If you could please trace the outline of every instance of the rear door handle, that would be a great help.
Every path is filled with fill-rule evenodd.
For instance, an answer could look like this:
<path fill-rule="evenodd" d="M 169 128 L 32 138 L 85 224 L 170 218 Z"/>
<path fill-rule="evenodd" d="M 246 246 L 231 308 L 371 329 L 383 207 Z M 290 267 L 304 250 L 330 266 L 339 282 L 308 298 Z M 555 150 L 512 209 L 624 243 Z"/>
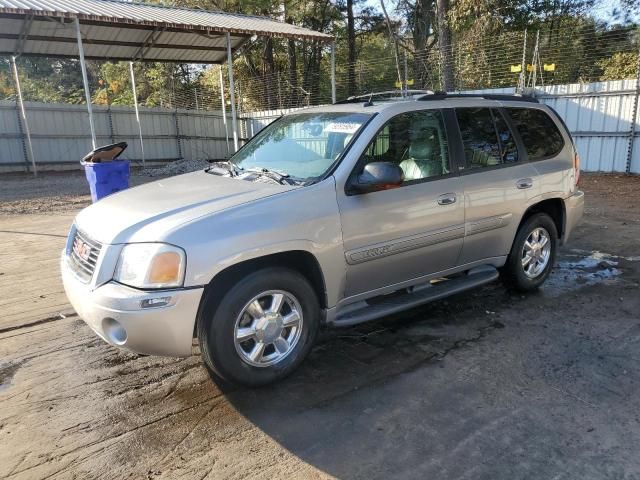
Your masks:
<path fill-rule="evenodd" d="M 521 179 L 516 182 L 516 185 L 518 189 L 527 189 L 532 187 L 533 185 L 533 180 L 530 178 L 523 178 L 525 179 Z"/>
<path fill-rule="evenodd" d="M 448 193 L 446 194 L 440 195 L 437 200 L 439 205 L 450 205 L 455 203 L 457 199 L 456 194 L 452 193 Z"/>

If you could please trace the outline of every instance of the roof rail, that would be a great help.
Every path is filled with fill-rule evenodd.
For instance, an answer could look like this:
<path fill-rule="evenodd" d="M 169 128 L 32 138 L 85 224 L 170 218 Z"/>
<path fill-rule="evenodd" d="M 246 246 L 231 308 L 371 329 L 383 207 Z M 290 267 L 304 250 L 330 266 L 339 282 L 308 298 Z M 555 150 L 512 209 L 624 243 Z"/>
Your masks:
<path fill-rule="evenodd" d="M 371 92 L 371 93 L 348 97 L 347 99 L 336 101 L 335 104 L 355 103 L 370 99 L 385 97 L 388 99 L 397 99 L 399 100 L 413 98 L 413 96 L 422 95 L 431 95 L 435 93 L 430 90 L 422 90 L 419 89 L 415 90 L 392 90 L 376 92 Z"/>
<path fill-rule="evenodd" d="M 454 98 L 480 98 L 489 100 L 510 101 L 519 101 L 524 102 L 539 103 L 539 100 L 532 96 L 528 96 L 516 94 L 494 94 L 472 93 L 457 93 L 435 92 L 435 93 L 424 95 L 416 99 L 422 101 L 440 100 Z"/>

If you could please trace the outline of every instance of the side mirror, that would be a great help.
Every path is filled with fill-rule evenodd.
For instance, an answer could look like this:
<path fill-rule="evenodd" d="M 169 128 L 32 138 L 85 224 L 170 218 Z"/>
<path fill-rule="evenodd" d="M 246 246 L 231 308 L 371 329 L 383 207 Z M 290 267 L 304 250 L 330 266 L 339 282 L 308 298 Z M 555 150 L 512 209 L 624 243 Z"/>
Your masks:
<path fill-rule="evenodd" d="M 394 188 L 400 186 L 404 180 L 404 171 L 397 165 L 390 162 L 371 162 L 366 165 L 362 173 L 358 175 L 356 179 L 350 185 L 353 191 L 359 193 L 365 193 Z"/>

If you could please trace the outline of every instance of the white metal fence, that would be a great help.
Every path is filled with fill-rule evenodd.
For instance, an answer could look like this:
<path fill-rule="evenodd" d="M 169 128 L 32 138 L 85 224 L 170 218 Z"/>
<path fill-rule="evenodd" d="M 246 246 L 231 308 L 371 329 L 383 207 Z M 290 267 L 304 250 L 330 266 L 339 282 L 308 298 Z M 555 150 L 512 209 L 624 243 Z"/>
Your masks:
<path fill-rule="evenodd" d="M 594 83 L 559 85 L 536 88 L 535 95 L 544 103 L 554 108 L 562 117 L 575 138 L 585 171 L 624 172 L 640 173 L 640 124 L 638 116 L 639 89 L 635 79 Z M 228 155 L 228 141 L 222 112 L 160 109 L 142 109 L 141 114 L 146 160 L 165 162 L 181 158 L 194 159 L 222 159 Z M 34 147 L 34 155 L 38 165 L 50 168 L 66 164 L 76 164 L 83 155 L 92 148 L 86 111 L 84 105 L 71 105 L 26 103 Z M 139 162 L 141 155 L 134 109 L 127 107 L 95 107 L 96 128 L 99 144 L 126 141 L 130 144 L 126 157 Z M 27 168 L 24 138 L 16 105 L 8 102 L 0 102 L 0 170 Z M 245 113 L 239 121 L 241 139 L 249 138 L 280 115 L 280 111 Z M 504 89 L 471 91 L 475 93 L 514 93 L 513 87 Z"/>
<path fill-rule="evenodd" d="M 160 109 L 140 109 L 145 158 L 147 162 L 167 162 L 182 158 L 193 159 L 221 159 L 228 156 L 228 142 L 222 113 L 216 111 L 176 110 Z M 26 107 L 36 161 L 39 168 L 49 169 L 76 163 L 92 148 L 86 106 L 80 105 L 35 103 L 27 102 Z M 141 162 L 142 154 L 134 108 L 114 106 L 110 108 L 94 105 L 94 117 L 98 145 L 127 141 L 129 147 L 124 156 L 135 162 Z M 25 170 L 27 166 L 26 138 L 16 104 L 11 102 L 0 102 L 0 170 Z M 246 140 L 248 120 L 240 119 L 239 124 L 241 138 Z"/>

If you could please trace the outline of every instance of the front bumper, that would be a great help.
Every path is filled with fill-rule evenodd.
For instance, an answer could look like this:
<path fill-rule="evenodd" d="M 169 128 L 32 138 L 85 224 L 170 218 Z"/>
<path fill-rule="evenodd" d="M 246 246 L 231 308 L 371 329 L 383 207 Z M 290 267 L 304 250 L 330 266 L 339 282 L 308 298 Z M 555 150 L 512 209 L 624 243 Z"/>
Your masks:
<path fill-rule="evenodd" d="M 563 244 L 567 242 L 571 234 L 582 218 L 584 211 L 584 192 L 578 190 L 569 197 L 565 199 L 565 213 L 566 215 L 565 230 L 562 241 Z"/>
<path fill-rule="evenodd" d="M 138 353 L 163 356 L 184 357 L 191 355 L 194 327 L 203 288 L 191 288 L 150 292 L 135 289 L 113 282 L 109 282 L 94 289 L 89 285 L 78 279 L 69 266 L 65 252 L 63 252 L 61 260 L 61 273 L 66 294 L 76 312 L 94 332 L 109 344 Z M 141 301 L 170 297 L 168 304 L 162 307 L 141 308 Z"/>

